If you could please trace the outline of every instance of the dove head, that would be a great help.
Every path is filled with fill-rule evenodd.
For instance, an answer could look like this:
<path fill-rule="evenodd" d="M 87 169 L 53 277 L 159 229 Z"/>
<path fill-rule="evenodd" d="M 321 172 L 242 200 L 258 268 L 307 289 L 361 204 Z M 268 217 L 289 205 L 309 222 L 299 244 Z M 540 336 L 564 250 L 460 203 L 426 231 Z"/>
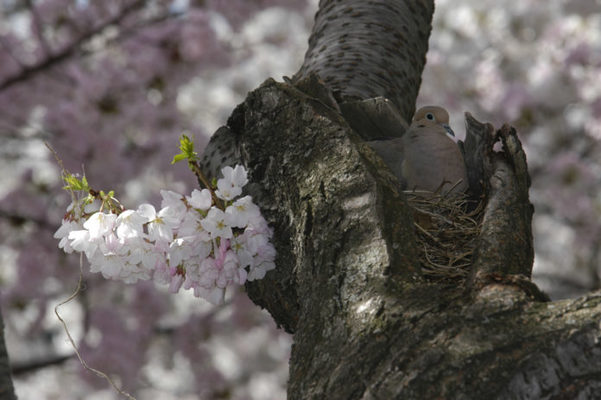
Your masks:
<path fill-rule="evenodd" d="M 444 108 L 436 106 L 426 106 L 419 109 L 414 116 L 412 125 L 420 127 L 433 126 L 438 125 L 443 127 L 446 131 L 446 132 L 452 136 L 455 136 L 452 130 L 449 125 L 449 114 Z"/>

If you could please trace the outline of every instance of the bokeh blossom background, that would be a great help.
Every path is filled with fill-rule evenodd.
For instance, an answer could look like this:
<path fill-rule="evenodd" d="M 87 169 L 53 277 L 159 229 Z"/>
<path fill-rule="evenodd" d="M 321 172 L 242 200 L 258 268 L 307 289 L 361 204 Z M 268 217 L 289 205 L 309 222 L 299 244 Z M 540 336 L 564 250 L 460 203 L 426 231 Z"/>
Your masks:
<path fill-rule="evenodd" d="M 71 172 L 85 171 L 92 188 L 116 191 L 125 206 L 134 207 L 143 202 L 160 203 L 159 189 L 189 193 L 195 186 L 194 178 L 184 165 L 170 166 L 181 132 L 188 132 L 201 148 L 246 94 L 269 77 L 291 76 L 301 64 L 317 4 L 317 0 L 148 1 L 122 0 L 0 0 L 0 166 L 4 172 L 0 177 L 0 297 L 17 393 L 20 399 L 118 399 L 105 382 L 81 368 L 52 309 L 75 288 L 79 274 L 78 257 L 63 255 L 52 237 L 70 200 L 60 189 L 59 168 L 43 142 L 51 142 Z M 506 121 L 515 126 L 526 149 L 532 181 L 530 195 L 534 205 L 535 281 L 555 298 L 576 296 L 599 287 L 601 220 L 601 0 L 526 0 L 519 2 L 483 0 L 438 0 L 418 105 L 439 104 L 450 110 L 453 130 L 461 136 L 465 110 L 498 127 Z M 84 291 L 61 310 L 88 364 L 116 376 L 122 386 L 140 398 L 183 399 L 283 399 L 291 337 L 277 329 L 270 317 L 251 303 L 242 290 L 229 297 L 224 306 L 215 307 L 186 293 L 172 295 L 148 282 L 129 286 L 85 272 Z"/>

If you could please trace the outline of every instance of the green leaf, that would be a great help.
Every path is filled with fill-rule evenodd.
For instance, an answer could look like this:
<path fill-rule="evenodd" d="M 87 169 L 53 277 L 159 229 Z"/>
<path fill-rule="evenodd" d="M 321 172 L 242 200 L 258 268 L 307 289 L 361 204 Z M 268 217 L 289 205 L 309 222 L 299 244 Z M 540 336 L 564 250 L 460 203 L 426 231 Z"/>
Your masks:
<path fill-rule="evenodd" d="M 77 191 L 88 191 L 89 189 L 88 183 L 86 178 L 84 176 L 81 180 L 76 176 L 69 173 L 64 176 L 64 180 L 66 184 L 63 188 L 66 190 Z"/>
<path fill-rule="evenodd" d="M 186 135 L 182 134 L 179 145 L 180 153 L 175 155 L 171 163 L 173 164 L 186 159 L 190 162 L 194 162 L 198 160 L 198 154 L 194 150 L 194 144 L 192 140 Z"/>
<path fill-rule="evenodd" d="M 171 160 L 171 164 L 175 164 L 177 162 L 187 159 L 187 156 L 185 154 L 181 154 L 181 153 L 174 156 L 172 162 Z"/>

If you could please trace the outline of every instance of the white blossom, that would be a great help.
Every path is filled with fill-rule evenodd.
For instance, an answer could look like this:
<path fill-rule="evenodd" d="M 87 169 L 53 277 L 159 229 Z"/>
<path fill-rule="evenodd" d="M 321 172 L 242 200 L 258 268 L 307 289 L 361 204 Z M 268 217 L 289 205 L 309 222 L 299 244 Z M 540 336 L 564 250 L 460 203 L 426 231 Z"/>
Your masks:
<path fill-rule="evenodd" d="M 227 202 L 225 210 L 214 204 L 211 191 L 207 189 L 193 190 L 189 197 L 175 192 L 163 190 L 161 208 L 158 212 L 152 204 L 142 204 L 135 210 L 123 210 L 119 214 L 96 211 L 101 207 L 97 203 L 92 207 L 87 207 L 82 215 L 80 204 L 72 204 L 54 237 L 59 240 L 59 247 L 67 253 L 84 252 L 89 262 L 91 272 L 98 272 L 108 279 L 117 279 L 129 284 L 153 278 L 156 283 L 167 285 L 170 292 L 177 293 L 181 288 L 193 290 L 195 296 L 200 297 L 214 304 L 223 304 L 227 287 L 263 278 L 267 272 L 275 267 L 275 249 L 270 241 L 272 232 L 250 195 L 237 199 L 248 180 L 246 170 L 239 165 L 234 168 L 227 167 L 222 170 L 223 178 L 218 181 L 216 195 Z"/>
<path fill-rule="evenodd" d="M 202 259 L 208 256 L 212 249 L 212 242 L 208 241 L 200 240 L 193 236 L 185 237 L 174 239 L 169 246 L 168 257 L 170 266 L 177 266 L 193 257 Z"/>
<path fill-rule="evenodd" d="M 117 215 L 111 213 L 109 214 L 101 212 L 96 212 L 91 216 L 84 222 L 83 227 L 89 231 L 90 239 L 93 240 L 99 239 L 113 230 Z"/>
<path fill-rule="evenodd" d="M 100 253 L 96 253 L 91 259 L 89 257 L 90 265 L 90 272 L 98 272 L 102 273 L 103 277 L 110 279 L 115 279 L 119 277 L 122 269 L 124 265 L 124 261 L 122 257 L 116 254 L 112 254 L 104 255 Z"/>
<path fill-rule="evenodd" d="M 148 224 L 147 226 L 149 239 L 152 241 L 162 241 L 169 242 L 173 240 L 174 234 L 173 230 L 178 227 L 180 222 L 177 217 L 173 215 L 172 210 L 168 207 L 162 209 L 157 213 L 153 205 L 147 204 L 143 204 L 138 207 L 137 212 L 147 220 Z"/>
<path fill-rule="evenodd" d="M 230 244 L 231 248 L 236 254 L 238 258 L 241 267 L 246 267 L 251 265 L 253 260 L 253 254 L 250 252 L 246 243 L 248 236 L 245 232 L 242 234 L 234 237 Z"/>
<path fill-rule="evenodd" d="M 82 229 L 82 225 L 78 222 L 74 221 L 64 220 L 58 230 L 54 233 L 53 237 L 56 239 L 60 239 L 58 246 L 60 248 L 64 251 L 69 254 L 74 251 L 69 241 L 69 234 L 73 231 Z"/>
<path fill-rule="evenodd" d="M 68 238 L 71 242 L 69 243 L 71 248 L 76 251 L 85 253 L 88 259 L 92 258 L 98 247 L 98 241 L 90 239 L 90 235 L 88 230 L 78 230 L 69 232 Z"/>
<path fill-rule="evenodd" d="M 143 237 L 144 235 L 143 224 L 147 222 L 146 218 L 141 215 L 137 212 L 133 210 L 125 210 L 117 217 L 116 222 L 116 233 L 118 238 L 122 240 Z"/>
<path fill-rule="evenodd" d="M 194 189 L 189 197 L 186 197 L 188 203 L 191 207 L 202 210 L 207 210 L 211 207 L 212 203 L 212 198 L 211 193 L 208 189 L 204 189 L 200 191 L 198 189 Z"/>
<path fill-rule="evenodd" d="M 194 210 L 190 210 L 184 217 L 183 221 L 182 221 L 178 231 L 178 236 L 182 237 L 185 236 L 198 236 L 199 240 L 210 240 L 210 236 L 208 232 L 204 229 L 201 223 L 202 220 L 200 215 Z"/>
<path fill-rule="evenodd" d="M 202 227 L 210 234 L 212 238 L 220 237 L 228 239 L 232 237 L 233 235 L 232 229 L 228 221 L 228 215 L 217 207 L 212 207 L 209 211 L 205 219 L 204 218 L 201 222 Z"/>
<path fill-rule="evenodd" d="M 243 228 L 248 225 L 249 221 L 253 218 L 261 216 L 259 207 L 254 204 L 251 196 L 246 196 L 237 200 L 231 205 L 227 207 L 225 211 L 228 215 L 231 226 L 239 228 Z"/>
<path fill-rule="evenodd" d="M 218 276 L 219 275 L 215 259 L 210 257 L 208 257 L 200 263 L 198 270 L 198 285 L 207 288 L 213 287 Z"/>
<path fill-rule="evenodd" d="M 233 199 L 242 193 L 242 187 L 248 183 L 247 172 L 241 165 L 238 165 L 234 168 L 227 166 L 222 169 L 223 178 L 217 181 L 217 186 L 216 195 L 220 198 L 228 201 Z"/>
<path fill-rule="evenodd" d="M 170 218 L 180 221 L 182 220 L 187 210 L 185 203 L 182 201 L 186 198 L 184 196 L 178 193 L 172 191 L 164 190 L 160 191 L 162 198 L 161 207 L 165 214 L 169 214 Z"/>
<path fill-rule="evenodd" d="M 265 261 L 260 264 L 251 267 L 247 277 L 247 281 L 259 280 L 265 277 L 266 272 L 270 270 L 275 269 L 275 263 L 272 261 Z"/>

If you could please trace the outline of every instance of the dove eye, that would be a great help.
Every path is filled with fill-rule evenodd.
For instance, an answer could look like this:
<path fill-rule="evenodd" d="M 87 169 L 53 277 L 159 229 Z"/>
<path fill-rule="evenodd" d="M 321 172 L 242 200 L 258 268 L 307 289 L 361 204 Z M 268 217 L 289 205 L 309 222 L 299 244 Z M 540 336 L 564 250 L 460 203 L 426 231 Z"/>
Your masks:
<path fill-rule="evenodd" d="M 425 115 L 428 120 L 434 121 L 435 119 L 434 115 L 432 113 L 428 113 Z"/>

